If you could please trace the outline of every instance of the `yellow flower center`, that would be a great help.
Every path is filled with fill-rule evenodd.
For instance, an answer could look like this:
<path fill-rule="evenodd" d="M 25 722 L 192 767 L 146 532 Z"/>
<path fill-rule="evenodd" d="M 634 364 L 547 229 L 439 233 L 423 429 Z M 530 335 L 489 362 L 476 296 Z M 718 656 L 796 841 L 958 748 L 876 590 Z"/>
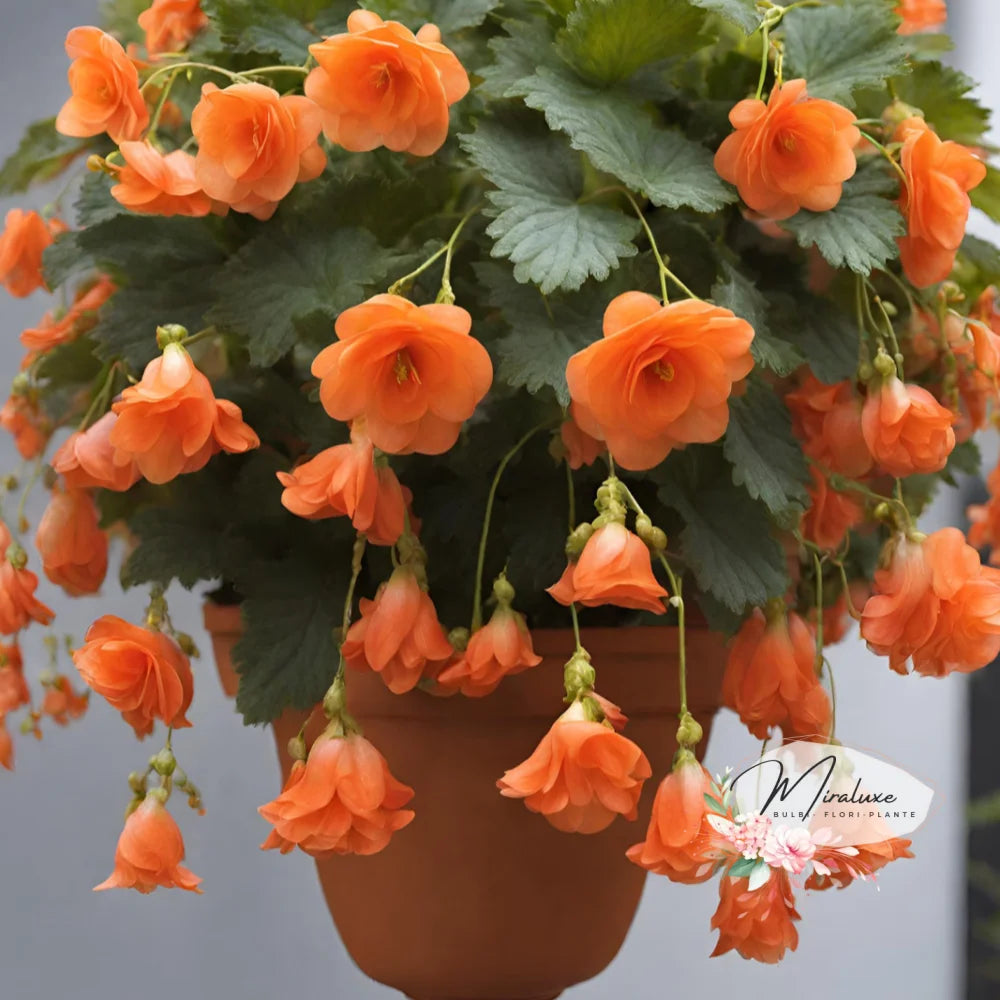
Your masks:
<path fill-rule="evenodd" d="M 658 361 L 654 366 L 653 370 L 658 377 L 665 382 L 670 382 L 674 379 L 675 371 L 673 365 L 668 362 Z"/>
<path fill-rule="evenodd" d="M 420 377 L 407 351 L 403 350 L 396 352 L 395 360 L 393 369 L 398 385 L 406 381 L 412 376 L 413 381 L 420 385 Z"/>

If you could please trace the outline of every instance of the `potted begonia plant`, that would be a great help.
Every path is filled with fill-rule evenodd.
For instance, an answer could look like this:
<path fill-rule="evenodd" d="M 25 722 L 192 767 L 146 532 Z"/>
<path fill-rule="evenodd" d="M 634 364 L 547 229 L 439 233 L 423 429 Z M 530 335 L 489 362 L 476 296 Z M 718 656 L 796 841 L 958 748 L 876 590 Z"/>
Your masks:
<path fill-rule="evenodd" d="M 1000 187 L 983 139 L 989 119 L 964 76 L 943 63 L 945 3 L 928 0 L 365 0 L 156 0 L 145 10 L 123 0 L 107 5 L 105 25 L 69 31 L 69 96 L 55 118 L 35 124 L 0 172 L 4 195 L 64 179 L 52 203 L 10 211 L 0 242 L 0 280 L 15 297 L 48 288 L 55 304 L 21 339 L 27 352 L 0 417 L 27 465 L 1 484 L 22 505 L 5 509 L 0 587 L 0 763 L 12 768 L 19 710 L 23 734 L 81 714 L 91 691 L 162 747 L 137 772 L 108 887 L 201 889 L 170 811 L 179 792 L 200 811 L 199 789 L 178 763 L 195 690 L 192 639 L 170 619 L 167 587 L 201 588 L 221 678 L 248 724 L 274 723 L 286 783 L 262 812 L 266 848 L 314 855 L 340 933 L 363 970 L 415 997 L 543 998 L 600 971 L 622 944 L 648 870 L 682 883 L 718 881 L 717 950 L 772 963 L 797 945 L 793 883 L 842 888 L 911 853 L 901 837 L 845 849 L 732 812 L 728 786 L 698 763 L 716 706 L 727 704 L 757 738 L 835 743 L 833 681 L 824 650 L 854 626 L 893 670 L 938 676 L 985 667 L 1000 651 L 1000 576 L 976 551 L 1000 544 L 1000 500 L 975 508 L 968 540 L 954 527 L 923 535 L 916 520 L 939 484 L 981 468 L 974 433 L 993 421 L 1000 354 L 1000 250 L 965 233 L 971 205 L 1000 219 Z M 109 531 L 126 538 L 122 582 L 151 589 L 143 622 L 102 615 L 71 653 L 80 681 L 58 672 L 26 677 L 17 640 L 23 628 L 52 621 L 33 566 L 70 596 L 98 592 L 107 571 Z M 52 492 L 37 527 L 22 512 L 32 487 Z"/>

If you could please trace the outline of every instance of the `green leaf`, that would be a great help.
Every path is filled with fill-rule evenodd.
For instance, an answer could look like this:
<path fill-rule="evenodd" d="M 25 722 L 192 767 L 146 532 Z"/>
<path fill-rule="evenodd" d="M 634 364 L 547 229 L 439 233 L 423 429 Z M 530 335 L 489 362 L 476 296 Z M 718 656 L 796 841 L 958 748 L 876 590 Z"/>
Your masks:
<path fill-rule="evenodd" d="M 268 368 L 297 343 L 304 334 L 323 334 L 324 343 L 333 340 L 333 324 L 338 313 L 364 299 L 366 288 L 386 283 L 386 276 L 394 258 L 382 249 L 369 231 L 357 228 L 336 229 L 306 218 L 288 216 L 289 223 L 273 223 L 263 229 L 228 262 L 215 282 L 216 304 L 210 311 L 206 321 L 246 339 L 252 365 Z"/>
<path fill-rule="evenodd" d="M 685 524 L 680 533 L 681 554 L 685 564 L 693 573 L 699 588 L 733 611 L 742 613 L 747 606 L 761 606 L 770 598 L 784 594 L 789 582 L 784 552 L 771 532 L 771 526 L 764 506 L 752 499 L 744 488 L 736 486 L 725 471 L 716 469 L 707 477 L 693 472 L 699 457 L 714 450 L 690 447 L 658 469 L 662 484 L 657 492 L 660 500 L 679 514 Z"/>
<path fill-rule="evenodd" d="M 335 675 L 339 661 L 336 637 L 347 577 L 342 567 L 323 567 L 296 558 L 281 562 L 269 562 L 261 565 L 242 605 L 244 633 L 234 650 L 234 664 L 240 676 L 237 706 L 248 725 L 270 722 L 286 708 L 309 709 L 318 703 Z"/>
<path fill-rule="evenodd" d="M 991 242 L 967 233 L 963 239 L 959 252 L 963 259 L 974 266 L 981 274 L 988 284 L 1000 279 L 1000 249 Z"/>
<path fill-rule="evenodd" d="M 559 403 L 566 407 L 570 400 L 565 374 L 566 363 L 573 354 L 601 337 L 601 318 L 606 296 L 602 288 L 555 296 L 546 300 L 536 288 L 517 283 L 508 268 L 494 262 L 483 262 L 476 266 L 477 279 L 489 289 L 488 300 L 500 310 L 509 332 L 490 345 L 499 361 L 496 379 L 514 388 L 523 387 L 533 395 L 548 387 L 553 390 Z"/>
<path fill-rule="evenodd" d="M 858 363 L 859 335 L 856 321 L 828 300 L 805 292 L 795 296 L 780 294 L 772 295 L 770 315 L 772 324 L 777 333 L 796 347 L 801 355 L 808 360 L 809 367 L 821 381 L 832 384 L 854 376 Z"/>
<path fill-rule="evenodd" d="M 920 110 L 941 138 L 969 145 L 977 145 L 989 127 L 990 111 L 970 95 L 976 83 L 964 74 L 937 61 L 924 61 L 914 65 L 909 73 L 903 74 L 893 81 L 896 92 L 900 100 Z"/>
<path fill-rule="evenodd" d="M 83 154 L 94 144 L 95 140 L 66 137 L 55 131 L 54 117 L 33 123 L 24 134 L 17 150 L 7 158 L 0 170 L 0 196 L 6 196 L 27 191 L 32 185 L 50 180 L 59 175 L 77 157 Z"/>
<path fill-rule="evenodd" d="M 1000 222 L 1000 172 L 994 166 L 987 166 L 987 173 L 984 181 L 970 192 L 970 196 L 973 206 L 981 211 L 995 222 Z"/>
<path fill-rule="evenodd" d="M 117 216 L 128 214 L 126 209 L 117 202 L 110 194 L 112 180 L 105 173 L 88 173 L 83 179 L 74 207 L 77 223 L 81 227 L 87 227 L 107 221 Z"/>
<path fill-rule="evenodd" d="M 803 363 L 803 357 L 794 345 L 782 339 L 770 328 L 768 315 L 769 307 L 768 299 L 756 288 L 752 282 L 727 262 L 723 262 L 722 269 L 723 276 L 712 288 L 711 297 L 715 303 L 728 309 L 750 323 L 756 333 L 750 347 L 756 363 L 771 370 L 780 375 L 786 375 Z"/>
<path fill-rule="evenodd" d="M 834 267 L 847 267 L 866 276 L 874 269 L 882 269 L 887 262 L 899 256 L 895 238 L 904 232 L 903 220 L 896 205 L 890 198 L 895 189 L 894 179 L 881 171 L 879 165 L 860 171 L 844 185 L 843 194 L 837 206 L 826 212 L 816 213 L 804 210 L 780 224 L 794 234 L 800 246 L 804 248 L 815 245 L 826 260 Z"/>
<path fill-rule="evenodd" d="M 269 0 L 208 0 L 203 5 L 216 27 L 227 52 L 273 56 L 280 62 L 295 65 L 302 65 L 307 59 L 309 45 L 319 42 L 323 36 L 320 26 L 312 23 L 313 18 L 293 4 L 283 5 L 290 9 L 282 10 L 282 5 Z M 341 4 L 323 5 L 330 8 L 323 12 L 322 27 L 332 32 L 335 28 L 345 30 L 346 17 L 353 5 Z"/>
<path fill-rule="evenodd" d="M 706 44 L 711 39 L 700 34 L 705 18 L 704 12 L 692 6 L 684 0 L 579 0 L 559 38 L 560 50 L 574 68 L 599 84 L 608 84 L 626 78 L 644 65 L 670 57 L 689 54 Z"/>
<path fill-rule="evenodd" d="M 630 241 L 639 231 L 638 221 L 618 211 L 591 203 L 579 203 L 583 185 L 581 166 L 564 139 L 534 127 L 522 118 L 506 123 L 498 120 L 480 121 L 476 132 L 460 137 L 464 149 L 498 190 L 486 195 L 498 213 L 486 232 L 495 239 L 492 256 L 507 257 L 515 264 L 514 275 L 519 282 L 534 282 L 546 294 L 558 288 L 576 290 L 590 275 L 603 282 L 622 259 L 636 255 L 637 250 Z"/>
<path fill-rule="evenodd" d="M 709 810 L 721 816 L 726 817 L 727 815 L 726 811 L 722 805 L 714 798 L 708 794 L 704 792 L 704 800 Z"/>
<path fill-rule="evenodd" d="M 477 88 L 478 92 L 494 98 L 513 96 L 512 92 L 517 84 L 535 73 L 538 67 L 549 60 L 554 42 L 554 35 L 548 21 L 536 19 L 529 22 L 509 20 L 504 23 L 505 34 L 494 36 L 487 45 L 494 55 L 494 62 L 480 70 L 482 81 Z"/>
<path fill-rule="evenodd" d="M 806 485 L 809 479 L 809 470 L 800 445 L 793 436 L 790 415 L 781 399 L 772 388 L 757 379 L 751 379 L 743 395 L 730 400 L 730 420 L 723 444 L 724 454 L 733 466 L 733 482 L 744 486 L 752 497 L 763 502 L 771 513 L 785 525 L 794 526 L 808 504 L 809 498 Z"/>
<path fill-rule="evenodd" d="M 712 212 L 735 200 L 734 194 L 714 170 L 712 153 L 679 131 L 663 129 L 627 92 L 592 88 L 569 71 L 543 67 L 533 76 L 522 81 L 513 90 L 524 95 L 528 106 L 543 111 L 550 128 L 566 132 L 573 147 L 586 153 L 593 165 L 618 177 L 626 186 L 647 196 L 656 204 L 674 208 L 689 206 L 703 212 Z"/>
<path fill-rule="evenodd" d="M 896 33 L 897 18 L 893 15 L 891 5 L 881 0 L 862 0 L 841 6 L 824 5 L 818 8 L 800 8 L 789 11 L 782 22 L 785 39 L 785 78 L 802 77 L 807 79 L 809 96 L 824 98 L 853 107 L 853 91 L 857 88 L 880 84 L 903 68 L 907 49 L 905 41 Z"/>
<path fill-rule="evenodd" d="M 742 857 L 729 869 L 728 875 L 734 878 L 749 877 L 751 873 L 758 863 L 756 859 L 750 859 Z"/>
<path fill-rule="evenodd" d="M 737 25 L 748 35 L 753 33 L 759 28 L 762 19 L 757 7 L 756 0 L 689 0 L 692 4 L 717 14 Z"/>
<path fill-rule="evenodd" d="M 426 23 L 433 23 L 439 28 L 444 36 L 482 24 L 491 11 L 500 6 L 501 0 L 362 0 L 361 6 L 379 13 L 384 18 L 400 21 L 414 31 Z"/>

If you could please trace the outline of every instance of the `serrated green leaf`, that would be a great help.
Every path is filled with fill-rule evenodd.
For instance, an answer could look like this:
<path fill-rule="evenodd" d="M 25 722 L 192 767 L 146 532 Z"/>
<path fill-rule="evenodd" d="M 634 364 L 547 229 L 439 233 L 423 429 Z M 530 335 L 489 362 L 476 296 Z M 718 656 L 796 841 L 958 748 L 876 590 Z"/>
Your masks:
<path fill-rule="evenodd" d="M 967 233 L 963 239 L 959 252 L 961 257 L 975 267 L 981 274 L 984 280 L 988 284 L 1000 279 L 1000 249 L 990 242 L 979 237 Z"/>
<path fill-rule="evenodd" d="M 596 168 L 614 174 L 630 188 L 646 195 L 654 204 L 675 208 L 687 206 L 703 212 L 712 212 L 735 200 L 735 195 L 714 170 L 712 155 L 707 149 L 687 138 L 681 131 L 662 129 L 628 92 L 591 87 L 569 71 L 541 67 L 536 74 L 520 82 L 512 90 L 523 95 L 528 106 L 543 112 L 550 127 L 568 133 L 572 147 L 585 152 Z"/>
<path fill-rule="evenodd" d="M 333 340 L 333 324 L 338 313 L 364 299 L 366 288 L 384 284 L 394 256 L 380 247 L 371 233 L 361 228 L 332 229 L 324 222 L 298 218 L 286 224 L 273 224 L 265 228 L 227 263 L 215 282 L 216 304 L 207 315 L 207 322 L 245 338 L 253 366 L 268 367 L 295 345 L 304 331 L 326 330 L 326 341 Z"/>
<path fill-rule="evenodd" d="M 55 131 L 54 117 L 33 123 L 25 132 L 16 151 L 7 158 L 0 169 L 0 196 L 6 196 L 27 191 L 32 185 L 50 180 L 57 176 L 76 159 L 95 144 L 95 140 L 66 137 Z"/>
<path fill-rule="evenodd" d="M 981 211 L 995 222 L 1000 222 L 1000 172 L 994 166 L 987 166 L 987 173 L 985 179 L 969 193 L 973 206 Z"/>
<path fill-rule="evenodd" d="M 688 474 L 673 475 L 669 466 L 661 470 L 665 481 L 657 491 L 661 501 L 680 515 L 684 523 L 680 536 L 681 556 L 695 577 L 699 588 L 733 611 L 741 613 L 748 607 L 762 606 L 769 598 L 783 595 L 789 583 L 785 557 L 781 546 L 772 535 L 770 523 L 763 505 L 752 499 L 744 488 L 714 478 L 703 483 Z"/>
<path fill-rule="evenodd" d="M 770 319 L 773 327 L 782 338 L 793 344 L 808 362 L 810 368 L 821 381 L 832 384 L 853 376 L 858 364 L 859 334 L 856 321 L 827 300 L 807 293 L 794 297 L 783 294 L 771 296 Z"/>
<path fill-rule="evenodd" d="M 494 62 L 480 70 L 482 81 L 477 88 L 478 92 L 494 98 L 508 97 L 517 84 L 535 73 L 538 67 L 549 60 L 554 42 L 554 34 L 548 21 L 535 20 L 530 22 L 509 20 L 504 23 L 505 34 L 496 36 L 489 41 L 488 46 L 494 55 Z"/>
<path fill-rule="evenodd" d="M 785 76 L 806 78 L 810 96 L 829 99 L 853 107 L 853 91 L 858 88 L 880 84 L 903 68 L 907 44 L 896 32 L 897 21 L 889 3 L 864 1 L 838 6 L 826 5 L 816 8 L 800 8 L 789 11 L 782 21 L 785 44 Z"/>
<path fill-rule="evenodd" d="M 688 0 L 694 5 L 719 15 L 737 25 L 748 35 L 756 31 L 760 26 L 762 19 L 757 7 L 756 0 Z"/>
<path fill-rule="evenodd" d="M 515 264 L 514 274 L 519 282 L 535 282 L 545 294 L 560 288 L 575 291 L 590 275 L 603 282 L 622 259 L 636 255 L 636 247 L 629 241 L 638 233 L 639 221 L 615 210 L 579 200 L 582 189 L 582 175 L 579 161 L 562 138 L 532 127 L 529 121 L 521 117 L 516 125 L 494 120 L 480 122 L 476 132 L 460 137 L 464 149 L 498 190 L 486 194 L 498 213 L 486 232 L 495 239 L 492 256 L 507 257 Z"/>
<path fill-rule="evenodd" d="M 889 199 L 895 190 L 894 179 L 882 173 L 878 165 L 861 171 L 844 185 L 842 198 L 832 210 L 818 213 L 803 210 L 780 224 L 794 234 L 801 247 L 815 246 L 829 263 L 836 268 L 846 267 L 865 276 L 899 256 L 895 238 L 904 232 L 903 219 L 894 201 Z"/>
<path fill-rule="evenodd" d="M 272 0 L 207 0 L 204 6 L 219 32 L 219 37 L 229 52 L 276 57 L 280 62 L 300 66 L 308 58 L 308 46 L 321 40 L 324 33 L 332 33 L 334 29 L 346 30 L 346 18 L 353 6 L 344 3 L 324 4 L 322 24 L 315 24 L 313 17 L 306 13 L 304 7 L 291 4 L 283 5 Z"/>
<path fill-rule="evenodd" d="M 608 84 L 624 79 L 646 64 L 674 56 L 691 54 L 710 40 L 700 33 L 705 19 L 704 12 L 681 0 L 579 0 L 559 38 L 560 51 L 580 73 L 600 84 Z"/>
<path fill-rule="evenodd" d="M 546 300 L 536 288 L 516 283 L 509 269 L 497 263 L 483 262 L 476 267 L 477 278 L 488 290 L 489 303 L 500 310 L 509 332 L 488 346 L 499 360 L 496 379 L 514 388 L 523 387 L 535 395 L 545 387 L 552 388 L 560 405 L 567 406 L 570 400 L 565 374 L 566 363 L 572 355 L 600 338 L 602 309 L 605 297 L 602 290 L 562 294 Z"/>
<path fill-rule="evenodd" d="M 379 13 L 382 17 L 399 21 L 415 31 L 425 23 L 433 23 L 439 28 L 444 36 L 482 24 L 491 11 L 500 6 L 501 0 L 362 0 L 361 6 Z"/>
<path fill-rule="evenodd" d="M 977 145 L 989 127 L 990 111 L 970 95 L 976 83 L 964 74 L 937 61 L 924 61 L 914 65 L 909 73 L 901 75 L 892 82 L 899 99 L 921 111 L 940 137 L 968 145 Z"/>
<path fill-rule="evenodd" d="M 756 333 L 750 347 L 756 363 L 771 370 L 780 375 L 786 375 L 803 363 L 803 357 L 794 345 L 784 340 L 771 329 L 768 316 L 769 306 L 768 300 L 750 281 L 727 262 L 722 263 L 722 277 L 712 288 L 711 297 L 715 303 L 728 309 L 750 323 Z"/>
<path fill-rule="evenodd" d="M 111 178 L 102 173 L 88 173 L 83 179 L 74 207 L 77 224 L 81 227 L 88 227 L 128 213 L 110 194 Z"/>
<path fill-rule="evenodd" d="M 758 379 L 751 379 L 743 395 L 730 400 L 730 420 L 723 444 L 724 454 L 733 466 L 733 482 L 744 486 L 752 497 L 763 502 L 771 513 L 789 526 L 796 525 L 809 500 L 806 484 L 809 480 L 809 469 L 800 445 L 793 436 L 790 414 L 778 395 Z"/>

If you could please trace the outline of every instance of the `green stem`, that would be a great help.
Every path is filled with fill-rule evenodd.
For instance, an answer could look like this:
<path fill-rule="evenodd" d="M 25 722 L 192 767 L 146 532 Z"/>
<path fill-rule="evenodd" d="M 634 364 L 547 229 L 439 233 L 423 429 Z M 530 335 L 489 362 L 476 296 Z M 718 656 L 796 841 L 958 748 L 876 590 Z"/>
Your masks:
<path fill-rule="evenodd" d="M 460 234 L 465 225 L 482 207 L 481 203 L 475 206 L 466 213 L 458 223 L 447 244 L 441 284 L 436 301 L 440 303 L 454 304 L 455 298 L 450 279 L 451 269 L 455 247 Z"/>
<path fill-rule="evenodd" d="M 30 475 L 25 485 L 20 498 L 16 514 L 16 520 L 17 532 L 20 532 L 22 526 L 25 522 L 25 512 L 27 500 L 34 486 L 40 477 L 44 466 L 43 458 L 40 456 L 35 462 Z"/>
<path fill-rule="evenodd" d="M 682 719 L 688 714 L 686 674 L 686 641 L 685 606 L 682 591 L 682 580 L 677 577 L 665 556 L 661 552 L 658 557 L 668 576 L 672 592 L 671 602 L 677 608 L 678 638 L 678 665 L 679 675 L 680 715 Z"/>
<path fill-rule="evenodd" d="M 203 340 L 219 335 L 218 327 L 210 326 L 186 337 L 179 342 L 182 347 L 186 348 Z"/>
<path fill-rule="evenodd" d="M 169 78 L 162 89 L 152 116 L 150 122 L 147 134 L 147 141 L 152 142 L 155 140 L 162 114 L 172 88 L 179 74 L 180 70 L 176 70 Z"/>
<path fill-rule="evenodd" d="M 823 580 L 822 561 L 818 553 L 814 550 L 813 559 L 816 576 L 816 642 L 815 671 L 818 676 L 821 674 L 824 657 L 823 650 L 824 628 L 823 604 L 824 596 L 823 592 L 824 586 Z"/>
<path fill-rule="evenodd" d="M 244 79 L 243 75 L 214 65 L 200 62 L 189 61 L 176 64 L 165 65 L 153 71 L 141 86 L 140 91 L 143 91 L 159 78 L 169 73 L 177 73 L 182 70 L 198 69 L 219 74 L 228 78 L 234 83 Z"/>
<path fill-rule="evenodd" d="M 904 188 L 908 188 L 908 183 L 906 175 L 901 166 L 886 146 L 881 143 L 868 133 L 862 130 L 861 135 L 878 150 L 883 157 L 888 161 L 900 178 Z"/>
<path fill-rule="evenodd" d="M 761 64 L 757 88 L 754 99 L 761 100 L 762 98 L 769 60 L 770 34 L 770 26 L 766 21 L 761 29 L 762 41 L 762 50 Z"/>
<path fill-rule="evenodd" d="M 350 626 L 355 589 L 362 569 L 364 555 L 367 543 L 367 537 L 359 531 L 355 541 L 352 552 L 352 573 L 346 595 L 343 610 L 340 642 L 337 648 L 342 647 Z M 342 657 L 337 673 L 342 675 L 344 666 Z"/>
<path fill-rule="evenodd" d="M 552 425 L 545 422 L 533 428 L 520 438 L 515 444 L 503 457 L 498 466 L 489 491 L 478 550 L 473 606 L 470 630 L 473 634 L 482 625 L 482 597 L 483 575 L 487 545 L 494 501 L 501 477 L 509 463 L 526 443 L 538 432 Z"/>
<path fill-rule="evenodd" d="M 102 416 L 106 408 L 114 381 L 114 377 L 121 363 L 120 361 L 114 361 L 107 370 L 104 382 L 88 408 L 77 429 L 82 432 L 87 429 L 92 419 L 100 410 Z"/>
<path fill-rule="evenodd" d="M 832 740 L 836 731 L 836 723 L 837 701 L 836 688 L 833 669 L 828 660 L 824 656 L 823 663 L 826 667 L 827 675 L 830 686 L 831 712 L 831 716 L 830 739 Z"/>
<path fill-rule="evenodd" d="M 564 463 L 566 473 L 568 492 L 568 516 L 569 532 L 572 533 L 576 528 L 575 493 L 573 479 L 572 470 L 567 459 Z"/>
<path fill-rule="evenodd" d="M 480 210 L 482 204 L 478 204 L 463 216 L 453 231 L 447 242 L 414 270 L 393 282 L 388 289 L 388 293 L 398 295 L 402 294 L 412 285 L 413 281 L 432 266 L 442 256 L 446 257 L 441 290 L 443 294 L 446 286 L 450 293 L 450 268 L 455 245 L 462 230 L 471 217 Z M 444 301 L 439 293 L 438 301 Z M 450 302 L 454 301 L 453 294 Z"/>
<path fill-rule="evenodd" d="M 669 268 L 665 259 L 661 254 L 651 229 L 640 207 L 630 192 L 624 188 L 620 188 L 631 205 L 640 223 L 649 242 L 658 266 L 662 300 L 665 305 L 669 302 L 666 279 L 670 278 L 687 296 L 693 299 L 700 299 L 697 295 L 680 280 Z"/>
<path fill-rule="evenodd" d="M 570 610 L 575 642 L 575 648 L 577 652 L 584 650 L 582 643 L 577 608 L 575 602 L 570 602 Z"/>

